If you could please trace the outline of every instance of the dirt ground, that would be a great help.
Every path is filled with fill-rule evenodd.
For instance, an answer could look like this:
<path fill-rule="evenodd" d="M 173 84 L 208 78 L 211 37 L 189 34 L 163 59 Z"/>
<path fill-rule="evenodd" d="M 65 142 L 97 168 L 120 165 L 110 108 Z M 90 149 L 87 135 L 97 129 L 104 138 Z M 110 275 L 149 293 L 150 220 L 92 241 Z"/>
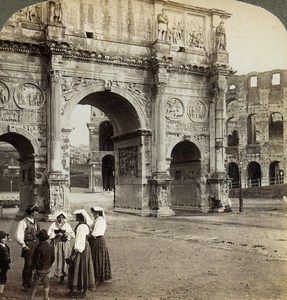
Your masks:
<path fill-rule="evenodd" d="M 277 200 L 244 200 L 244 213 L 238 213 L 238 200 L 234 199 L 233 212 L 170 217 L 166 218 L 148 218 L 112 212 L 113 195 L 91 194 L 73 194 L 71 209 L 84 208 L 89 209 L 93 205 L 100 205 L 106 208 L 106 215 L 108 226 L 106 237 L 112 265 L 113 279 L 106 283 L 97 287 L 96 291 L 88 294 L 86 299 L 129 299 L 192 299 L 212 300 L 269 299 L 287 299 L 287 222 L 286 218 L 287 204 Z M 21 291 L 21 273 L 23 261 L 20 257 L 20 247 L 14 240 L 9 242 L 12 256 L 11 269 L 8 273 L 8 281 L 6 287 L 6 297 L 12 300 L 25 299 L 28 295 Z M 4 209 L 4 218 L 0 220 L 0 229 L 8 231 L 13 239 L 18 220 L 14 218 L 15 209 Z M 50 299 L 66 299 L 67 289 L 65 285 L 60 285 L 57 280 L 51 279 Z M 43 291 L 41 286 L 38 290 L 36 299 L 43 299 Z M 42 228 L 47 228 L 49 223 L 41 222 Z M 77 223 L 71 222 L 73 227 Z"/>

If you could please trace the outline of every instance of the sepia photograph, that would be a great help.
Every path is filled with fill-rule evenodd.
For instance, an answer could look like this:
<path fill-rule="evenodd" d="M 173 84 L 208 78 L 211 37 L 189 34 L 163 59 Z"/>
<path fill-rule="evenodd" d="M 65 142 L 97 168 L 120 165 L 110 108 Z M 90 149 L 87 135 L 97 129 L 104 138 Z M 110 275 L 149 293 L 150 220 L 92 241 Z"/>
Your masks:
<path fill-rule="evenodd" d="M 222 0 L 0 0 L 0 300 L 76 299 L 127 300 L 280 300 L 287 299 L 287 148 L 287 5 L 284 1 Z"/>

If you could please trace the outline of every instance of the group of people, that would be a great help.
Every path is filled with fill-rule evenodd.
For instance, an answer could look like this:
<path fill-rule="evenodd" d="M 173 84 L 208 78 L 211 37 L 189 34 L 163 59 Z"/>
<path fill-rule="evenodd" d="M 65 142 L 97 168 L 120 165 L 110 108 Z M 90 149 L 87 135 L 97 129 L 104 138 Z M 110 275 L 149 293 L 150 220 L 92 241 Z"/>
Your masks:
<path fill-rule="evenodd" d="M 22 249 L 21 255 L 24 259 L 24 265 L 22 273 L 22 291 L 30 291 L 29 299 L 34 300 L 39 284 L 43 284 L 44 288 L 44 299 L 49 300 L 50 277 L 55 276 L 61 284 L 67 283 L 69 291 L 66 295 L 73 298 L 85 298 L 87 291 L 93 291 L 96 285 L 105 281 L 111 279 L 111 270 L 109 254 L 104 235 L 107 227 L 105 217 L 104 210 L 100 207 L 95 206 L 91 208 L 94 219 L 93 221 L 85 209 L 79 209 L 74 212 L 77 223 L 74 231 L 68 221 L 66 212 L 59 212 L 56 216 L 56 221 L 51 224 L 47 230 L 41 229 L 35 217 L 39 210 L 36 205 L 28 207 L 25 211 L 26 215 L 18 224 L 15 235 L 16 241 L 21 245 Z M 4 288 L 7 281 L 7 274 L 11 263 L 9 246 L 7 244 L 8 235 L 5 231 L 0 231 L 0 298 L 3 298 Z"/>

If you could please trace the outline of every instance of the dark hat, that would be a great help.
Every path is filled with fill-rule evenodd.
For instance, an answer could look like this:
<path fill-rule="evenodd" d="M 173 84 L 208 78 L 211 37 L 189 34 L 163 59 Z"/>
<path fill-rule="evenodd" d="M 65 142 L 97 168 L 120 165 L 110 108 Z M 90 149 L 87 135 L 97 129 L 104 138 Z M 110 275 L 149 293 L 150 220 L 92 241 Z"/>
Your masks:
<path fill-rule="evenodd" d="M 0 239 L 5 238 L 10 234 L 5 233 L 7 232 L 1 231 L 0 232 Z"/>
<path fill-rule="evenodd" d="M 39 240 L 40 241 L 45 241 L 49 239 L 49 235 L 48 235 L 46 230 L 44 229 L 40 230 L 36 235 L 36 236 Z"/>
<path fill-rule="evenodd" d="M 30 214 L 36 211 L 39 211 L 39 209 L 36 204 L 32 205 L 29 205 L 25 211 L 27 214 Z"/>

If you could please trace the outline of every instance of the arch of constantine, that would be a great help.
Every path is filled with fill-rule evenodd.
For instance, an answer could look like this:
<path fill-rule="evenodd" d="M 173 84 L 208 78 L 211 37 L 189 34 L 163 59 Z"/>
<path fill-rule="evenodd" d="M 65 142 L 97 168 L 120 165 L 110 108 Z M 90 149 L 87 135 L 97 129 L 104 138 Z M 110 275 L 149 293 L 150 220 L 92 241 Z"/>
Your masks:
<path fill-rule="evenodd" d="M 20 211 L 24 211 L 28 204 L 35 203 L 41 208 L 46 219 L 53 219 L 55 213 L 60 210 L 69 211 L 70 163 L 70 149 L 69 136 L 73 127 L 72 112 L 77 104 L 90 105 L 104 112 L 112 124 L 115 159 L 115 197 L 114 210 L 124 212 L 130 212 L 144 216 L 172 216 L 177 209 L 204 211 L 228 208 L 228 179 L 226 175 L 225 139 L 224 132 L 226 107 L 225 94 L 228 78 L 233 72 L 228 63 L 224 22 L 231 15 L 222 10 L 201 8 L 181 4 L 176 1 L 144 0 L 81 0 L 77 1 L 63 0 L 51 0 L 22 9 L 13 15 L 6 23 L 0 34 L 0 140 L 12 144 L 20 155 Z"/>

